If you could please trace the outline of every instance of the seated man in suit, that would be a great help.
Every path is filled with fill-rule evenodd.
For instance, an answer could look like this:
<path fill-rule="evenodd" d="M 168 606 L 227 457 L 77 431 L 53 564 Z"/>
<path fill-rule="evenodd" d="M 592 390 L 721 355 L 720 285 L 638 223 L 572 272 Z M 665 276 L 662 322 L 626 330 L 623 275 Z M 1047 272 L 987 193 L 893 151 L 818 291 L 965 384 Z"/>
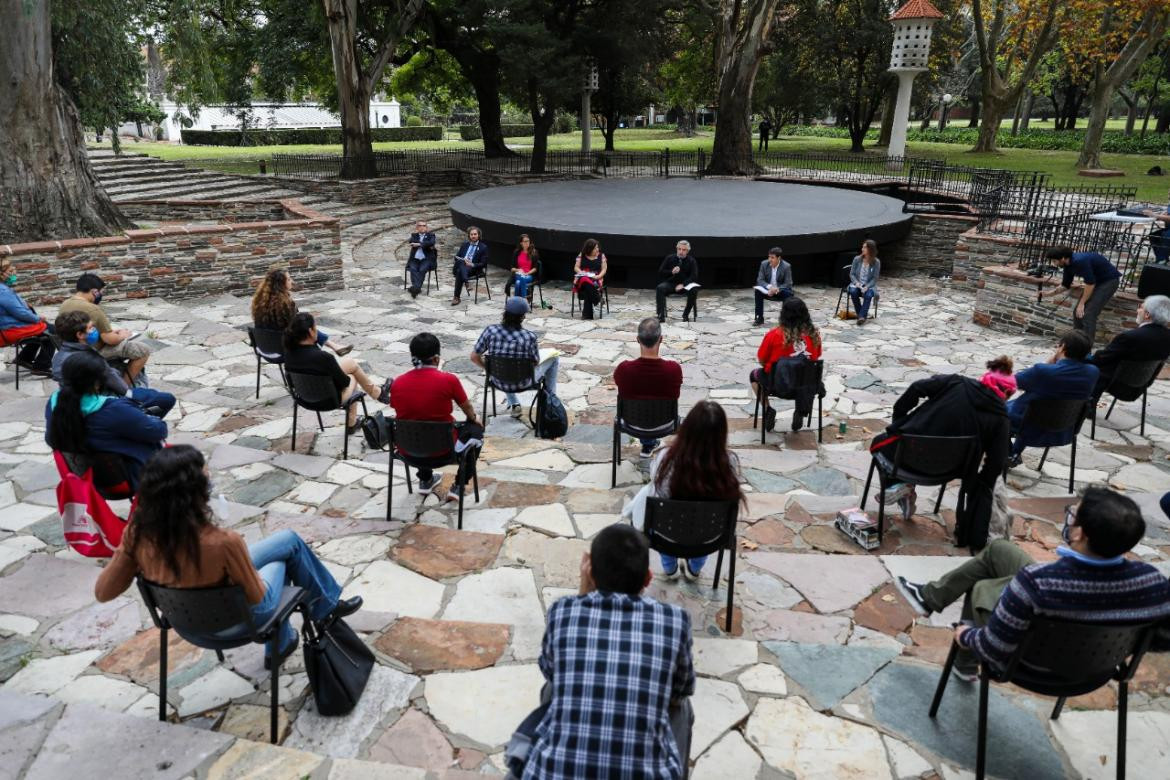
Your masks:
<path fill-rule="evenodd" d="M 1138 307 L 1136 318 L 1137 327 L 1120 333 L 1104 348 L 1093 355 L 1091 361 L 1099 370 L 1100 374 L 1094 391 L 1094 398 L 1099 398 L 1111 381 L 1121 361 L 1138 361 L 1165 360 L 1170 357 L 1170 297 L 1159 295 L 1150 295 Z"/>
<path fill-rule="evenodd" d="M 666 297 L 670 295 L 686 295 L 686 303 L 683 313 L 683 321 L 687 321 L 690 313 L 694 310 L 698 287 L 688 287 L 698 283 L 698 270 L 696 258 L 690 254 L 690 243 L 685 240 L 679 240 L 676 246 L 676 253 L 666 257 L 659 268 L 659 277 L 662 281 L 656 287 L 656 311 L 659 322 L 666 321 Z"/>
<path fill-rule="evenodd" d="M 478 227 L 473 226 L 468 229 L 468 240 L 464 242 L 456 254 L 453 272 L 455 279 L 454 295 L 451 305 L 455 306 L 461 302 L 460 295 L 469 278 L 474 275 L 480 273 L 486 266 L 488 259 L 488 246 L 480 240 L 481 233 Z"/>
<path fill-rule="evenodd" d="M 769 300 L 782 302 L 793 294 L 793 285 L 791 268 L 790 264 L 783 260 L 780 246 L 769 249 L 768 259 L 762 262 L 759 268 L 756 284 L 754 288 L 755 298 L 755 325 L 762 325 L 764 321 L 763 312 L 764 301 Z"/>
<path fill-rule="evenodd" d="M 1015 375 L 1017 386 L 1024 394 L 1006 403 L 1014 440 L 1008 466 L 1019 465 L 1024 446 L 1063 446 L 1072 440 L 1066 435 L 1024 431 L 1021 436 L 1021 425 L 1028 407 L 1033 401 L 1044 400 L 1087 399 L 1091 396 L 1099 374 L 1097 367 L 1086 361 L 1090 350 L 1090 342 L 1081 330 L 1069 330 L 1062 335 L 1055 351 L 1046 363 L 1040 363 Z"/>
<path fill-rule="evenodd" d="M 413 298 L 417 297 L 425 280 L 426 274 L 437 267 L 436 246 L 436 238 L 434 233 L 428 230 L 427 221 L 419 220 L 416 224 L 416 231 L 411 234 L 409 238 L 410 253 L 406 266 L 410 279 L 409 292 Z"/>

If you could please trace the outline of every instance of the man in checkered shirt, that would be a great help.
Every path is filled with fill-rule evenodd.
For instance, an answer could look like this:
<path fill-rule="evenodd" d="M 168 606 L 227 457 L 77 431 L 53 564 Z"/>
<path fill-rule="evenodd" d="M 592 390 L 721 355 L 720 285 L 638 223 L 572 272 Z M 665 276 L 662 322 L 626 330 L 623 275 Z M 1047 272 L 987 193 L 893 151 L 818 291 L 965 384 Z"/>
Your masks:
<path fill-rule="evenodd" d="M 525 298 L 515 296 L 507 299 L 501 324 L 492 324 L 483 330 L 470 355 L 472 362 L 481 367 L 485 365 L 484 356 L 515 358 L 528 358 L 537 364 L 534 374 L 537 383 L 543 376 L 549 393 L 555 395 L 559 358 L 554 356 L 541 363 L 536 335 L 522 327 L 523 321 L 530 308 Z M 505 391 L 506 401 L 512 416 L 518 418 L 521 414 L 521 407 L 515 391 L 529 388 L 497 381 L 496 386 Z"/>
<path fill-rule="evenodd" d="M 690 615 L 683 609 L 640 595 L 651 579 L 647 538 L 628 525 L 616 524 L 601 530 L 582 559 L 580 595 L 560 599 L 550 607 L 539 665 L 548 682 L 544 690 L 549 702 L 533 731 L 521 778 L 680 778 L 685 775 L 693 716 L 687 698 L 695 692 Z"/>

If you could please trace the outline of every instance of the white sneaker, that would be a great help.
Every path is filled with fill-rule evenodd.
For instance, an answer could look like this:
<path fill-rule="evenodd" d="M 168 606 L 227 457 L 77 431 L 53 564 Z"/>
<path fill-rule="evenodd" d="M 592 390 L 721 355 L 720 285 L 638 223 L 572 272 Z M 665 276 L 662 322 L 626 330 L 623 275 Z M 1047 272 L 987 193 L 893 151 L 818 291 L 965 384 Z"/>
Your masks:
<path fill-rule="evenodd" d="M 519 419 L 522 414 L 522 406 L 519 404 L 515 404 L 510 407 L 510 414 L 512 418 Z"/>
<path fill-rule="evenodd" d="M 887 505 L 895 503 L 910 494 L 913 489 L 913 485 L 906 483 L 899 483 L 888 488 L 884 491 L 881 498 L 882 502 Z"/>

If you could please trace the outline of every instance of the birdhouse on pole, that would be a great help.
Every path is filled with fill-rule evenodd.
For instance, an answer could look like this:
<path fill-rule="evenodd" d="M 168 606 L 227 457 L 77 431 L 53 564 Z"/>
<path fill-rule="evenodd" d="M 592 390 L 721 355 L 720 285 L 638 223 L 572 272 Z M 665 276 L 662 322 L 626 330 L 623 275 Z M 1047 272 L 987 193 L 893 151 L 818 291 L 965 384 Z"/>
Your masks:
<path fill-rule="evenodd" d="M 898 78 L 899 82 L 888 156 L 895 159 L 890 160 L 891 167 L 897 167 L 905 153 L 906 136 L 913 80 L 918 73 L 927 71 L 933 25 L 944 16 L 929 0 L 909 0 L 890 17 L 894 33 L 890 69 Z"/>

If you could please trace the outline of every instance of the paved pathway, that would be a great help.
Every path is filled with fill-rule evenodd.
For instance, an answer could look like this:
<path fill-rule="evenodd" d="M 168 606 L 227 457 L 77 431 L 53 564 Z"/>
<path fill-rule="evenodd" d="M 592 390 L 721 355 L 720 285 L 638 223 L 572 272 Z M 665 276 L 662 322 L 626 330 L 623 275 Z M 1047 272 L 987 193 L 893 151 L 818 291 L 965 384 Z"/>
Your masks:
<path fill-rule="evenodd" d="M 43 406 L 49 383 L 0 381 L 0 748 L 5 774 L 63 777 L 101 736 L 120 734 L 106 749 L 143 775 L 165 754 L 165 775 L 257 776 L 414 777 L 497 771 L 509 732 L 536 703 L 541 680 L 536 665 L 546 606 L 575 587 L 580 554 L 645 479 L 632 442 L 611 491 L 609 457 L 614 363 L 633 354 L 637 319 L 652 310 L 652 292 L 613 290 L 611 314 L 590 323 L 566 316 L 567 291 L 548 288 L 546 297 L 557 309 L 535 312 L 529 324 L 563 352 L 559 391 L 574 421 L 563 442 L 534 440 L 528 427 L 506 416 L 491 419 L 481 466 L 481 500 L 467 506 L 464 532 L 455 531 L 453 508 L 408 494 L 397 470 L 391 523 L 385 517 L 386 458 L 351 440 L 351 459 L 342 463 L 340 415 L 326 415 L 326 431 L 315 431 L 308 416 L 291 452 L 291 406 L 274 370 L 264 369 L 257 401 L 255 361 L 239 329 L 250 320 L 245 299 L 110 301 L 109 311 L 120 324 L 144 332 L 155 351 L 149 369 L 153 384 L 178 394 L 170 441 L 193 443 L 207 454 L 216 490 L 230 501 L 230 525 L 251 540 L 285 527 L 300 532 L 366 607 L 352 620 L 378 653 L 379 664 L 357 711 L 347 718 L 321 718 L 313 712 L 298 651 L 283 684 L 282 751 L 255 745 L 267 729 L 267 681 L 258 647 L 230 652 L 226 664 L 177 640 L 171 650 L 170 705 L 180 719 L 203 730 L 156 727 L 157 637 L 133 592 L 104 606 L 92 603 L 92 584 L 100 566 L 64 548 L 53 490 L 57 480 L 43 437 Z M 922 513 L 895 525 L 881 551 L 865 556 L 830 527 L 833 512 L 856 504 L 869 463 L 863 444 L 888 418 L 892 403 L 910 381 L 937 372 L 977 373 L 987 357 L 1008 352 L 1021 367 L 1048 356 L 1049 344 L 985 331 L 969 323 L 970 298 L 941 282 L 886 279 L 880 318 L 863 328 L 830 319 L 837 291 L 800 288 L 823 328 L 828 366 L 824 443 L 817 448 L 811 433 L 769 435 L 761 448 L 745 377 L 763 330 L 751 327 L 748 291 L 705 292 L 700 323 L 668 322 L 664 353 L 684 363 L 683 407 L 708 397 L 725 405 L 749 489 L 749 510 L 741 522 L 734 636 L 720 631 L 726 583 L 713 591 L 710 565 L 699 584 L 655 579 L 649 594 L 685 606 L 694 618 L 697 684 L 694 777 L 961 777 L 974 763 L 975 696 L 964 684 L 951 685 L 937 724 L 925 716 L 954 615 L 918 620 L 889 584 L 897 573 L 924 580 L 963 560 L 949 541 L 955 488 L 945 494 L 942 515 Z M 424 328 L 441 336 L 446 368 L 460 374 L 478 406 L 483 382 L 466 357 L 480 328 L 499 317 L 501 301 L 449 307 L 450 272 L 442 268 L 444 291 L 413 301 L 401 291 L 402 227 L 414 219 L 407 209 L 354 209 L 344 232 L 346 291 L 300 297 L 379 379 L 408 369 L 408 338 Z M 1055 725 L 1046 718 L 1049 701 L 1000 686 L 992 693 L 991 773 L 1005 777 L 1103 777 L 1113 775 L 1113 689 L 1075 700 Z M 1105 481 L 1141 502 L 1150 531 L 1135 553 L 1170 572 L 1170 526 L 1157 510 L 1156 497 L 1170 487 L 1170 388 L 1163 380 L 1152 389 L 1145 437 L 1138 434 L 1134 404 L 1123 405 L 1098 426 L 1097 444 L 1080 438 L 1077 485 Z M 1056 450 L 1040 473 L 1033 450 L 1009 477 L 1014 537 L 1037 558 L 1052 558 L 1066 494 L 1067 451 Z M 1170 757 L 1170 660 L 1151 655 L 1140 672 L 1130 699 L 1130 777 L 1162 777 Z M 417 208 L 452 238 L 438 198 Z"/>

